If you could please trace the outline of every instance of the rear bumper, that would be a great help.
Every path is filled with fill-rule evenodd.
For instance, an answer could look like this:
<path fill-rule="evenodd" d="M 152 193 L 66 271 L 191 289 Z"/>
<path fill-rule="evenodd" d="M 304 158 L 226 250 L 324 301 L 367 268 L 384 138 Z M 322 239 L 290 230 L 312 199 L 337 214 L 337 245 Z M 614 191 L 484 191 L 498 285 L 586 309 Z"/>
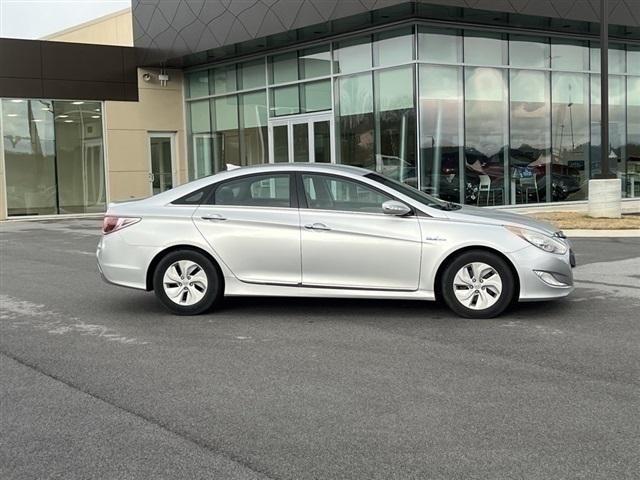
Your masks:
<path fill-rule="evenodd" d="M 572 251 L 568 251 L 565 255 L 549 254 L 533 246 L 511 253 L 512 260 L 517 269 L 520 281 L 520 301 L 537 301 L 555 299 L 565 297 L 571 293 L 574 289 L 572 270 Z M 575 264 L 575 257 L 573 263 Z"/>
<path fill-rule="evenodd" d="M 105 282 L 115 285 L 142 290 L 147 290 L 146 279 L 147 269 L 152 253 L 149 248 L 141 247 L 133 247 L 125 243 L 120 236 L 118 232 L 101 237 L 96 250 L 97 265 L 101 276 Z"/>

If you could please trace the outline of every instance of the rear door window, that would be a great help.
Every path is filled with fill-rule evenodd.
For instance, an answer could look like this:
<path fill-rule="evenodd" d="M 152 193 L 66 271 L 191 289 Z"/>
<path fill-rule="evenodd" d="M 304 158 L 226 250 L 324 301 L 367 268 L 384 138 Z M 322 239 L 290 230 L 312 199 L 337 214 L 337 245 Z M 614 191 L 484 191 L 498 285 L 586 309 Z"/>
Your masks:
<path fill-rule="evenodd" d="M 289 174 L 275 174 L 273 175 L 253 175 L 225 182 L 221 184 L 216 188 L 211 203 L 217 205 L 259 207 L 277 207 L 284 208 L 291 207 L 291 180 Z"/>

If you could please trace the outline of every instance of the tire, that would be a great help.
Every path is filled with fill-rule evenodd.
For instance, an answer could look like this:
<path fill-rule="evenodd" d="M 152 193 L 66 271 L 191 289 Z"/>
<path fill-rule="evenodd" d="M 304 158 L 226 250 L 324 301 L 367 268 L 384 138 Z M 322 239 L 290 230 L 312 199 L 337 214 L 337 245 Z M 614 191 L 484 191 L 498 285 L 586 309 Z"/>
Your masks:
<path fill-rule="evenodd" d="M 516 282 L 511 268 L 499 255 L 483 250 L 472 250 L 463 253 L 453 259 L 446 268 L 441 278 L 441 288 L 442 296 L 445 302 L 453 312 L 462 317 L 479 319 L 494 318 L 504 312 L 516 299 Z"/>
<path fill-rule="evenodd" d="M 196 251 L 188 250 L 180 250 L 171 252 L 161 259 L 157 265 L 153 275 L 153 285 L 156 296 L 167 309 L 176 315 L 197 315 L 208 311 L 223 296 L 223 286 L 219 270 L 208 257 Z"/>

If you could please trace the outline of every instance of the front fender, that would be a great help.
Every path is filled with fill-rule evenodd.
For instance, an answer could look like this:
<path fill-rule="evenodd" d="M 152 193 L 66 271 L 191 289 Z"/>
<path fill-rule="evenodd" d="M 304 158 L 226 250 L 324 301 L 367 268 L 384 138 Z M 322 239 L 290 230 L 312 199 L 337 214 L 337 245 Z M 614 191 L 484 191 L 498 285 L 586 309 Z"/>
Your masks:
<path fill-rule="evenodd" d="M 436 276 L 443 263 L 458 252 L 471 248 L 482 248 L 492 250 L 503 256 L 514 266 L 514 271 L 519 272 L 514 263 L 511 254 L 528 247 L 527 243 L 501 226 L 496 225 L 470 224 L 437 219 L 420 219 L 423 236 L 422 261 L 423 267 L 421 277 L 420 288 L 429 291 L 436 291 Z"/>

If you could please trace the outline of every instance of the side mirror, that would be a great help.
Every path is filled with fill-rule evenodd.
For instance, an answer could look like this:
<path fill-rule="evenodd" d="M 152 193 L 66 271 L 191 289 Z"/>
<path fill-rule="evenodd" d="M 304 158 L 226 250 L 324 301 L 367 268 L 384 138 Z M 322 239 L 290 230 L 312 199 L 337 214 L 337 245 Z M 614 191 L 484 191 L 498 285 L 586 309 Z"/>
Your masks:
<path fill-rule="evenodd" d="M 382 203 L 382 209 L 384 214 L 399 216 L 403 216 L 411 213 L 411 209 L 405 204 L 401 202 L 394 200 L 390 200 Z"/>

